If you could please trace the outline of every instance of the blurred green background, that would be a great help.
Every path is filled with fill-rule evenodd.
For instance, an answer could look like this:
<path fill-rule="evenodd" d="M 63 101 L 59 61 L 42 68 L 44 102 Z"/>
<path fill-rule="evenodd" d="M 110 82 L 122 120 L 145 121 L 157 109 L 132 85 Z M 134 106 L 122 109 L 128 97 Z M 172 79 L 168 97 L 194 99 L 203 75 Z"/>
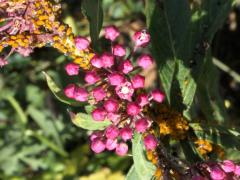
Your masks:
<path fill-rule="evenodd" d="M 63 87 L 70 82 L 64 71 L 64 65 L 69 59 L 54 49 L 45 47 L 47 48 L 38 49 L 29 57 L 25 58 L 17 54 L 10 57 L 8 66 L 0 69 L 0 179 L 20 180 L 29 179 L 57 180 L 66 179 L 78 179 L 82 180 L 89 179 L 103 180 L 112 179 L 116 180 L 124 179 L 124 176 L 130 167 L 132 163 L 131 157 L 118 157 L 111 153 L 105 153 L 98 155 L 93 154 L 89 148 L 88 133 L 84 130 L 77 128 L 71 122 L 67 110 L 72 108 L 65 105 L 58 101 L 51 93 L 48 88 L 42 72 L 45 71 L 50 75 Z M 240 73 L 240 30 L 238 26 L 240 8 L 235 6 L 224 26 L 216 35 L 213 46 L 213 55 L 225 64 L 237 73 Z M 114 24 L 120 27 L 121 31 L 125 33 L 130 33 L 145 26 L 145 18 L 143 14 L 144 6 L 142 0 L 103 0 L 104 16 L 104 25 L 110 24 Z M 240 99 L 240 93 L 239 78 L 238 74 L 234 77 L 230 76 L 228 72 L 220 71 L 221 93 L 225 100 L 225 105 L 233 121 L 239 125 L 239 121 L 235 121 L 237 116 L 239 117 Z M 83 35 L 84 36 L 89 34 L 88 27 L 88 22 L 81 12 L 81 0 L 66 0 L 62 2 L 62 19 L 72 27 L 75 34 Z M 74 111 L 82 111 L 75 107 Z M 217 64 L 222 70 L 224 69 Z"/>

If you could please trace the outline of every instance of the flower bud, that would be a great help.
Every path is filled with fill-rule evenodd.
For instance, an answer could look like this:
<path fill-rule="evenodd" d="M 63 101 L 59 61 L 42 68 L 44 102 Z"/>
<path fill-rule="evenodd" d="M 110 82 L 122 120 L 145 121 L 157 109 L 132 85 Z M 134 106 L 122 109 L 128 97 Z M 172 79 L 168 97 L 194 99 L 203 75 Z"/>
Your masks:
<path fill-rule="evenodd" d="M 151 94 L 152 94 L 153 100 L 154 100 L 159 103 L 162 103 L 165 97 L 164 93 L 159 90 L 153 90 Z"/>
<path fill-rule="evenodd" d="M 123 82 L 124 81 L 124 77 L 120 74 L 115 72 L 109 75 L 108 76 L 109 83 L 113 86 L 117 86 Z"/>
<path fill-rule="evenodd" d="M 92 151 L 94 151 L 96 153 L 100 153 L 104 151 L 106 147 L 104 141 L 99 138 L 95 138 L 91 143 L 91 147 Z"/>
<path fill-rule="evenodd" d="M 108 100 L 104 102 L 104 108 L 105 108 L 107 112 L 112 113 L 116 112 L 118 109 L 118 103 L 119 105 L 118 101 L 112 98 L 110 99 L 108 99 Z"/>
<path fill-rule="evenodd" d="M 90 63 L 91 61 L 92 66 L 96 67 L 97 68 L 102 68 L 103 67 L 103 63 L 101 58 L 99 56 L 95 55 L 91 60 Z"/>
<path fill-rule="evenodd" d="M 111 68 L 114 64 L 114 56 L 108 53 L 103 53 L 101 57 L 101 61 L 102 61 L 104 69 L 105 68 Z"/>
<path fill-rule="evenodd" d="M 147 119 L 145 118 L 144 118 L 137 120 L 135 123 L 135 128 L 138 133 L 144 133 L 147 129 L 149 127 L 149 123 Z"/>
<path fill-rule="evenodd" d="M 234 173 L 236 176 L 240 176 L 240 165 L 236 165 Z"/>
<path fill-rule="evenodd" d="M 90 140 L 92 141 L 96 138 L 101 138 L 103 135 L 104 134 L 100 131 L 94 131 L 90 136 Z"/>
<path fill-rule="evenodd" d="M 105 91 L 102 87 L 98 87 L 94 89 L 93 90 L 93 97 L 94 97 L 96 101 L 100 101 L 104 99 L 106 96 L 107 95 Z"/>
<path fill-rule="evenodd" d="M 74 99 L 81 102 L 84 102 L 88 100 L 88 93 L 85 89 L 80 87 L 76 87 L 75 90 L 74 95 Z"/>
<path fill-rule="evenodd" d="M 105 136 L 109 139 L 114 139 L 118 137 L 119 133 L 119 132 L 118 128 L 113 125 L 110 125 L 105 131 Z"/>
<path fill-rule="evenodd" d="M 132 129 L 129 127 L 125 127 L 120 130 L 120 134 L 121 138 L 125 141 L 132 139 L 133 133 Z"/>
<path fill-rule="evenodd" d="M 96 121 L 104 121 L 106 117 L 107 113 L 103 108 L 95 108 L 97 109 L 93 110 L 92 115 L 93 119 Z"/>
<path fill-rule="evenodd" d="M 88 48 L 90 44 L 90 42 L 88 41 L 89 40 L 83 37 L 79 36 L 75 38 L 75 44 L 77 49 L 80 50 L 84 50 Z"/>
<path fill-rule="evenodd" d="M 224 160 L 222 164 L 221 163 L 221 168 L 227 173 L 229 173 L 235 171 L 235 165 L 233 161 L 229 160 Z"/>
<path fill-rule="evenodd" d="M 119 35 L 120 34 L 118 30 L 115 26 L 108 26 L 104 28 L 105 34 L 104 34 L 106 39 L 108 39 L 112 41 L 114 41 Z"/>
<path fill-rule="evenodd" d="M 136 76 L 132 77 L 131 81 L 134 89 L 143 88 L 144 88 L 145 77 L 144 77 L 140 75 L 134 75 Z"/>
<path fill-rule="evenodd" d="M 73 84 L 69 84 L 64 90 L 65 95 L 69 98 L 74 98 L 74 94 L 76 86 Z"/>
<path fill-rule="evenodd" d="M 157 139 L 152 134 L 148 134 L 145 138 L 144 136 L 144 144 L 147 150 L 154 150 L 157 146 Z"/>
<path fill-rule="evenodd" d="M 97 82 L 99 79 L 100 81 L 100 78 L 95 71 L 91 71 L 93 72 L 87 72 L 85 76 L 85 81 L 89 84 L 93 84 Z"/>
<path fill-rule="evenodd" d="M 130 60 L 127 60 L 123 61 L 120 65 L 118 69 L 120 69 L 118 70 L 125 74 L 127 74 L 133 70 L 133 66 Z"/>
<path fill-rule="evenodd" d="M 147 69 L 148 68 L 153 64 L 153 60 L 152 56 L 151 56 L 147 54 L 144 54 L 140 56 L 137 60 L 137 65 L 143 68 L 143 69 Z"/>
<path fill-rule="evenodd" d="M 65 67 L 65 69 L 68 75 L 71 76 L 78 75 L 79 71 L 79 65 L 78 65 L 74 63 L 68 63 Z"/>
<path fill-rule="evenodd" d="M 139 31 L 135 33 L 133 37 L 133 41 L 135 42 L 135 46 L 138 47 L 145 47 L 149 44 L 150 40 L 150 34 L 145 30 L 141 30 L 143 31 Z"/>
<path fill-rule="evenodd" d="M 112 113 L 108 113 L 107 115 L 107 119 L 111 120 L 113 123 L 117 123 L 120 119 L 120 115 L 118 114 Z"/>
<path fill-rule="evenodd" d="M 130 102 L 132 103 L 128 103 L 127 106 L 127 114 L 131 116 L 135 116 L 139 114 L 141 109 L 140 108 L 136 103 Z"/>
<path fill-rule="evenodd" d="M 8 64 L 8 61 L 5 59 L 0 57 L 0 67 L 2 67 Z"/>
<path fill-rule="evenodd" d="M 117 143 L 117 139 L 107 139 L 106 142 L 106 149 L 110 151 L 115 149 L 116 148 L 118 144 Z"/>
<path fill-rule="evenodd" d="M 225 172 L 219 167 L 217 166 L 213 166 L 212 168 L 211 166 L 210 175 L 213 180 L 224 180 L 226 176 Z"/>
<path fill-rule="evenodd" d="M 137 97 L 136 102 L 142 107 L 148 104 L 149 104 L 148 95 L 144 93 L 145 94 L 141 94 Z"/>
<path fill-rule="evenodd" d="M 128 150 L 128 145 L 127 144 L 122 142 L 123 143 L 119 143 L 117 146 L 115 151 L 117 155 L 121 156 L 125 156 L 127 154 Z"/>
<path fill-rule="evenodd" d="M 117 45 L 119 44 L 115 45 L 114 45 L 112 49 L 112 51 L 115 56 L 122 57 L 126 55 L 126 49 L 121 45 Z"/>

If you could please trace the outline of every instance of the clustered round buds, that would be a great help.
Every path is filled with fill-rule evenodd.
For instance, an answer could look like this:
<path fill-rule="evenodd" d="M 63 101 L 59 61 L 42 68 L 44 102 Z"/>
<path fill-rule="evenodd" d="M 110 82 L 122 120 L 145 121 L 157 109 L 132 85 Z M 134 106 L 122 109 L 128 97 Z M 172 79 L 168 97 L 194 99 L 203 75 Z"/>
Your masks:
<path fill-rule="evenodd" d="M 84 79 L 86 83 L 84 89 L 72 84 L 67 86 L 65 90 L 66 96 L 82 102 L 89 99 L 89 103 L 95 106 L 92 112 L 92 118 L 96 121 L 111 121 L 111 124 L 105 129 L 101 131 L 93 132 L 90 137 L 91 143 L 91 149 L 96 153 L 100 153 L 105 150 L 114 151 L 117 155 L 122 156 L 126 155 L 128 151 L 128 146 L 127 142 L 132 139 L 134 131 L 138 133 L 144 133 L 144 144 L 147 150 L 154 150 L 156 147 L 158 142 L 154 135 L 148 132 L 152 123 L 151 119 L 143 113 L 144 106 L 150 106 L 153 101 L 157 103 L 162 103 L 164 99 L 164 94 L 159 90 L 154 90 L 149 93 L 143 90 L 145 83 L 145 77 L 139 74 L 139 70 L 149 68 L 153 63 L 153 58 L 147 54 L 143 54 L 138 57 L 135 67 L 132 60 L 136 57 L 134 50 L 127 58 L 126 56 L 126 46 L 114 42 L 120 34 L 118 30 L 115 26 L 106 26 L 104 35 L 106 39 L 110 40 L 112 45 L 111 52 L 104 52 L 101 54 L 95 54 L 92 58 L 90 62 L 92 66 L 89 70 L 85 71 L 85 75 Z M 146 30 L 135 33 L 133 38 L 135 46 L 134 49 L 141 47 L 145 47 L 149 44 L 150 36 Z M 75 68 L 74 63 L 66 66 L 67 75 L 77 75 L 79 69 Z M 81 38 L 77 40 L 87 47 L 89 45 L 85 39 Z"/>

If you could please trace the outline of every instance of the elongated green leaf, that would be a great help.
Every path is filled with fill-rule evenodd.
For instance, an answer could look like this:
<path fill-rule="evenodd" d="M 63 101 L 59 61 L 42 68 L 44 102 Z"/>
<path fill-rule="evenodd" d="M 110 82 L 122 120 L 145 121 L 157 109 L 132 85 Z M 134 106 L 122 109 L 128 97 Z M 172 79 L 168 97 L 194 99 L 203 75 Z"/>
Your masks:
<path fill-rule="evenodd" d="M 126 176 L 125 180 L 136 180 L 140 179 L 135 169 L 134 165 L 132 165 L 132 166 L 128 172 Z"/>
<path fill-rule="evenodd" d="M 90 34 L 94 49 L 95 48 L 96 48 L 99 35 L 100 32 L 102 27 L 103 21 L 103 13 L 102 4 L 102 0 L 83 0 L 82 3 L 82 7 L 90 23 Z"/>
<path fill-rule="evenodd" d="M 80 102 L 79 102 L 69 98 L 65 96 L 64 92 L 60 88 L 49 75 L 45 72 L 43 72 L 44 75 L 46 79 L 48 86 L 57 99 L 66 104 L 74 106 L 82 106 L 85 104 Z"/>
<path fill-rule="evenodd" d="M 134 165 L 134 168 L 139 178 L 139 180 L 150 180 L 153 176 L 155 172 L 156 168 L 153 164 L 146 159 L 146 157 L 144 149 L 143 149 L 144 147 L 142 139 L 142 135 L 136 133 L 135 132 L 134 137 L 132 144 L 132 149 Z"/>
<path fill-rule="evenodd" d="M 71 118 L 73 123 L 77 126 L 87 130 L 102 130 L 104 129 L 112 123 L 108 120 L 105 120 L 100 122 L 94 121 L 91 116 L 92 115 L 81 113 L 76 114 L 70 113 Z"/>

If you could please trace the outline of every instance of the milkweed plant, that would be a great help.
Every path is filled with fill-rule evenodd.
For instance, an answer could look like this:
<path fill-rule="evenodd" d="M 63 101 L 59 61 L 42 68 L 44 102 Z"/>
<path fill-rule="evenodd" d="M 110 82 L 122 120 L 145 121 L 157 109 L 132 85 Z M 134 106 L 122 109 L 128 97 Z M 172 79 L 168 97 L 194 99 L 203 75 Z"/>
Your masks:
<path fill-rule="evenodd" d="M 60 88 L 47 73 L 43 72 L 49 87 L 58 100 L 70 106 L 83 107 L 84 111 L 78 112 L 69 111 L 69 116 L 75 125 L 88 131 L 90 149 L 96 154 L 103 153 L 109 151 L 117 156 L 132 156 L 133 164 L 126 176 L 126 180 L 149 179 L 177 179 L 208 180 L 240 179 L 240 164 L 233 159 L 229 159 L 229 150 L 236 152 L 240 149 L 240 132 L 228 123 L 228 117 L 222 105 L 222 101 L 220 95 L 218 101 L 213 101 L 208 89 L 215 88 L 215 95 L 219 93 L 217 87 L 210 86 L 213 81 L 217 83 L 211 52 L 211 42 L 217 30 L 221 28 L 235 1 L 231 0 L 201 0 L 197 1 L 183 0 L 148 0 L 144 1 L 146 24 L 144 28 L 128 34 L 130 41 L 123 41 L 122 34 L 116 24 L 108 24 L 103 21 L 102 0 L 82 0 L 81 5 L 84 13 L 89 21 L 90 37 L 83 37 L 73 33 L 70 26 L 62 22 L 59 17 L 61 10 L 61 5 L 58 1 L 42 0 L 0 0 L 0 68 L 7 66 L 9 57 L 14 53 L 18 53 L 24 56 L 28 56 L 37 48 L 50 46 L 58 50 L 70 59 L 64 67 L 68 79 L 79 77 L 79 81 Z M 144 85 L 146 80 L 142 72 L 156 65 L 158 78 L 149 89 Z M 99 37 L 106 41 L 105 45 L 100 43 Z M 200 110 L 203 115 L 199 115 Z"/>

